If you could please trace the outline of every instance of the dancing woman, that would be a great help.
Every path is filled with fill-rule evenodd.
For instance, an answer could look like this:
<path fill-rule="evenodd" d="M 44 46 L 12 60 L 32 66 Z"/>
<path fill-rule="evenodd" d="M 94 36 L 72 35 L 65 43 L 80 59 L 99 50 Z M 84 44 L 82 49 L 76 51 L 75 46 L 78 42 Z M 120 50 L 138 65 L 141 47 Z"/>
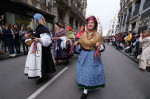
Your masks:
<path fill-rule="evenodd" d="M 26 65 L 24 73 L 28 75 L 29 78 L 38 77 L 39 77 L 41 78 L 37 81 L 40 82 L 41 82 L 47 79 L 48 73 L 54 73 L 56 71 L 53 60 L 50 47 L 51 41 L 52 43 L 50 36 L 49 31 L 46 27 L 46 23 L 44 17 L 40 14 L 35 14 L 34 17 L 35 22 L 37 26 L 33 34 L 34 41 L 37 43 L 37 52 L 38 50 L 38 46 L 40 49 L 40 45 L 42 50 L 41 54 L 43 55 L 40 55 L 41 59 L 41 65 L 37 63 L 40 61 L 35 61 L 38 62 L 34 64 L 36 64 L 40 67 L 38 69 L 37 66 L 33 66 L 33 62 L 32 60 L 34 59 L 29 59 L 31 54 L 30 55 L 30 50 L 27 57 Z"/>
<path fill-rule="evenodd" d="M 84 91 L 81 97 L 81 99 L 85 99 L 87 98 L 87 94 L 89 90 L 92 90 L 100 87 L 104 87 L 105 85 L 105 79 L 103 65 L 101 57 L 100 52 L 104 50 L 104 44 L 103 39 L 101 33 L 97 32 L 97 26 L 98 24 L 96 18 L 93 16 L 90 17 L 86 19 L 87 30 L 81 37 L 79 41 L 74 43 L 75 45 L 80 44 L 82 49 L 77 61 L 76 68 L 76 77 L 78 84 L 78 86 L 84 88 Z"/>

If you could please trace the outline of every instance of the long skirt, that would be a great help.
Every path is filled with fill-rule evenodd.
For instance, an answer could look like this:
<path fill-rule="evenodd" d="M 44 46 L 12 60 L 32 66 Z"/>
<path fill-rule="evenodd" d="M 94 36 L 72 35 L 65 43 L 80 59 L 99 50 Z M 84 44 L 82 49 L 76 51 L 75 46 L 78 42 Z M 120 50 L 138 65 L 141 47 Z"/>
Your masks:
<path fill-rule="evenodd" d="M 48 47 L 42 47 L 42 56 L 43 54 L 42 59 L 42 69 L 41 67 L 42 71 L 42 78 L 46 78 L 48 73 L 55 73 L 56 72 L 56 68 L 55 68 L 52 56 L 50 46 Z"/>
<path fill-rule="evenodd" d="M 31 79 L 39 77 L 42 78 L 47 78 L 49 72 L 50 73 L 54 73 L 56 71 L 53 60 L 50 48 L 50 46 L 46 47 L 44 47 L 42 46 L 41 48 L 41 44 L 37 43 L 37 49 L 35 53 L 31 54 L 33 46 L 33 43 L 31 46 L 26 60 L 24 73 L 26 74 L 24 75 L 28 75 L 28 78 Z"/>
<path fill-rule="evenodd" d="M 96 51 L 91 51 L 81 50 L 81 52 L 78 58 L 76 66 L 76 77 L 78 84 L 79 87 L 82 87 L 88 90 L 92 90 L 99 87 L 105 87 L 105 79 L 104 70 L 101 57 L 100 57 L 99 61 L 98 59 L 94 60 L 94 55 Z"/>
<path fill-rule="evenodd" d="M 59 40 L 55 40 L 54 43 L 54 48 L 53 52 L 54 58 L 58 60 L 61 59 L 67 59 L 68 57 L 67 49 L 62 49 L 61 46 L 61 42 L 63 41 Z"/>

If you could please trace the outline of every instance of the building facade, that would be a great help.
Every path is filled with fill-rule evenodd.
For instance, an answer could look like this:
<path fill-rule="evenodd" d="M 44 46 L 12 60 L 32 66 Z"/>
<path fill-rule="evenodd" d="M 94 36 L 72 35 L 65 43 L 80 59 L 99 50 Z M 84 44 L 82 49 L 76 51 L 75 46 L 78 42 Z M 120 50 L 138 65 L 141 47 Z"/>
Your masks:
<path fill-rule="evenodd" d="M 118 15 L 119 20 L 119 24 L 120 32 L 125 32 L 130 31 L 134 32 L 139 33 L 145 30 L 148 30 L 150 27 L 150 0 L 121 0 L 120 5 L 120 11 Z"/>
<path fill-rule="evenodd" d="M 40 13 L 45 17 L 47 24 L 50 28 L 54 29 L 54 23 L 60 21 L 64 22 L 65 28 L 68 26 L 70 26 L 73 28 L 74 32 L 78 32 L 80 28 L 80 26 L 85 24 L 85 19 L 87 3 L 87 0 L 1 0 L 0 3 L 0 15 L 1 13 L 5 14 L 6 18 L 6 21 L 12 24 L 24 25 L 25 26 L 30 29 L 35 29 L 35 23 L 34 25 L 33 15 L 36 13 Z"/>
<path fill-rule="evenodd" d="M 116 15 L 111 19 L 110 26 L 110 27 L 107 35 L 110 36 L 111 36 L 115 35 L 119 33 L 119 28 L 118 15 Z"/>
<path fill-rule="evenodd" d="M 100 20 L 101 19 L 97 17 L 98 27 L 97 26 L 97 31 L 103 35 L 103 30 Z"/>

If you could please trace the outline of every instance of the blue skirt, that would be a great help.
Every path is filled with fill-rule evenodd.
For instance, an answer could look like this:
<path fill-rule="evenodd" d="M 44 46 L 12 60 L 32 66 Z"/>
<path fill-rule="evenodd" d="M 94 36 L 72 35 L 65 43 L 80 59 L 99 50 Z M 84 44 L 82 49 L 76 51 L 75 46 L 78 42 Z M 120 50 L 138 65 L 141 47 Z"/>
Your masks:
<path fill-rule="evenodd" d="M 104 70 L 101 58 L 101 56 L 99 61 L 98 58 L 95 62 L 94 57 L 94 55 L 96 51 L 91 51 L 81 50 L 81 52 L 78 58 L 76 66 L 76 77 L 78 84 L 85 86 L 96 86 L 105 85 L 105 79 Z"/>

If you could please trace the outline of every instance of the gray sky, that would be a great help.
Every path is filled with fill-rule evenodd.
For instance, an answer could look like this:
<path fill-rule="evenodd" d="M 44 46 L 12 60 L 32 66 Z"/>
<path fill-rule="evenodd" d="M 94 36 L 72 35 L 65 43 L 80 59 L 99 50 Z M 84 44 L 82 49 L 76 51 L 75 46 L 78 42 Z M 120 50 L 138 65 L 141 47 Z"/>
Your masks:
<path fill-rule="evenodd" d="M 113 16 L 115 16 L 119 10 L 120 6 L 120 0 L 87 0 L 87 15 L 90 14 L 95 15 L 93 16 L 99 17 L 103 28 L 103 34 L 106 35 L 110 25 L 110 22 Z"/>

